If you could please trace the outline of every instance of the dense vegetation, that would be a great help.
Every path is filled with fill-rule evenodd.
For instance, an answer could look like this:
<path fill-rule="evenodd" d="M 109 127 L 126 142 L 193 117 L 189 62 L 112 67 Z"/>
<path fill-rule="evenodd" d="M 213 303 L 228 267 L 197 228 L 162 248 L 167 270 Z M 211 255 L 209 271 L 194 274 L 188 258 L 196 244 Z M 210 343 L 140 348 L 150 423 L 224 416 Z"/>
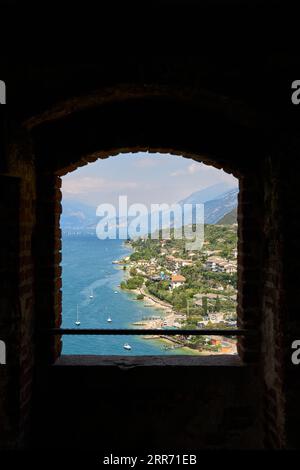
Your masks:
<path fill-rule="evenodd" d="M 143 285 L 144 281 L 144 278 L 141 276 L 133 276 L 126 280 L 128 281 L 122 281 L 121 284 L 121 288 L 124 289 L 128 289 L 133 290 L 139 288 Z"/>
<path fill-rule="evenodd" d="M 206 265 L 207 258 L 212 251 L 227 261 L 234 260 L 234 251 L 237 245 L 237 235 L 236 226 L 205 225 L 205 241 L 201 251 L 186 251 L 184 239 L 174 239 L 174 231 L 169 239 L 165 240 L 145 238 L 129 241 L 134 251 L 129 258 L 130 270 L 130 276 L 127 280 L 122 282 L 121 287 L 128 289 L 135 289 L 143 287 L 149 293 L 160 299 L 169 303 L 174 307 L 175 311 L 186 315 L 186 321 L 189 326 L 195 325 L 199 320 L 207 319 L 209 314 L 222 312 L 225 319 L 233 320 L 236 318 L 234 297 L 237 286 L 237 273 L 215 272 L 207 270 Z M 184 276 L 186 280 L 184 284 L 174 289 L 170 289 L 170 277 L 174 269 L 169 261 L 170 255 L 177 259 L 189 260 L 188 265 L 180 267 L 180 274 Z M 142 276 L 138 271 L 139 261 L 149 266 L 154 264 L 157 269 L 157 274 L 162 271 L 166 275 L 166 279 L 153 280 L 151 276 Z M 202 294 L 202 304 L 196 303 L 194 298 L 198 294 Z M 209 298 L 204 294 L 215 294 L 216 298 Z"/>

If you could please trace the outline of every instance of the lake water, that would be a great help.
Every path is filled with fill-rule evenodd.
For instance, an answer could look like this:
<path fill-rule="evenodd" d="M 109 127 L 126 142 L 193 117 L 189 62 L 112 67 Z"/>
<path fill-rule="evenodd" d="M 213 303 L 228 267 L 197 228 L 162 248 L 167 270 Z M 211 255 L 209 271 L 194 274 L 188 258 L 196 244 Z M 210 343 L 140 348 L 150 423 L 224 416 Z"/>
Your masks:
<path fill-rule="evenodd" d="M 63 312 L 62 328 L 134 328 L 132 323 L 141 320 L 146 317 L 164 315 L 164 312 L 155 308 L 145 307 L 145 302 L 135 300 L 135 295 L 122 291 L 118 286 L 124 277 L 124 271 L 117 265 L 112 264 L 113 260 L 119 259 L 130 253 L 130 249 L 125 246 L 122 240 L 103 240 L 90 236 L 64 236 L 62 246 Z M 150 355 L 183 354 L 183 349 L 171 350 L 163 349 L 161 341 L 134 336 L 63 336 L 63 354 L 125 355 Z M 75 327 L 77 303 L 79 308 L 80 327 Z M 131 351 L 124 350 L 123 346 L 127 341 L 132 347 Z M 107 323 L 108 316 L 112 319 L 112 323 Z M 93 299 L 89 297 L 93 292 Z"/>

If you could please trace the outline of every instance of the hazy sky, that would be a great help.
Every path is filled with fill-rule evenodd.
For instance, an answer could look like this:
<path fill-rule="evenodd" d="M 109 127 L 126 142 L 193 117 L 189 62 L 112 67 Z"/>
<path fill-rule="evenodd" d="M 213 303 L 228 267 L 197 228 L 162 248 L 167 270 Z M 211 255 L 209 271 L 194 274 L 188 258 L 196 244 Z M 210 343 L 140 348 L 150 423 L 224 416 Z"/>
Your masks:
<path fill-rule="evenodd" d="M 194 192 L 224 181 L 237 186 L 237 180 L 231 175 L 207 165 L 183 157 L 166 154 L 153 154 L 140 152 L 135 154 L 122 154 L 91 163 L 72 172 L 63 177 L 62 189 L 64 198 L 95 205 L 106 203 L 116 204 L 118 195 L 127 195 L 129 204 L 137 202 L 148 205 L 156 203 L 175 203 Z"/>

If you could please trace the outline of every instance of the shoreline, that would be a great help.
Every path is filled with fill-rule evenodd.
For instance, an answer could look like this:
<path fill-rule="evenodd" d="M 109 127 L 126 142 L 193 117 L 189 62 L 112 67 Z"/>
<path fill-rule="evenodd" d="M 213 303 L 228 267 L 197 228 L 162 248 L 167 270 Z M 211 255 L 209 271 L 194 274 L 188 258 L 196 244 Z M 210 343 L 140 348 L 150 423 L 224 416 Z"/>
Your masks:
<path fill-rule="evenodd" d="M 150 341 L 154 343 L 158 343 L 159 345 L 174 346 L 174 341 L 171 340 L 164 337 L 156 336 L 142 337 L 146 341 Z M 182 347 L 174 348 L 180 352 L 179 356 L 182 352 L 182 354 L 191 355 L 207 355 L 205 352 L 190 348 L 187 346 L 180 346 Z M 173 348 L 169 347 L 170 348 L 160 348 L 163 349 L 167 350 L 169 349 L 170 351 L 174 350 Z"/>
<path fill-rule="evenodd" d="M 135 300 L 138 302 L 143 302 L 145 307 L 160 310 L 166 315 L 162 318 L 141 320 L 129 324 L 136 326 L 142 326 L 146 329 L 159 329 L 165 326 L 175 327 L 174 323 L 176 319 L 173 306 L 159 299 L 155 299 L 149 294 L 143 291 L 143 289 L 137 289 L 129 290 L 129 289 L 124 292 L 135 294 L 135 295 L 142 294 L 146 297 L 146 300 Z M 175 349 L 181 352 L 179 353 L 191 355 L 207 355 L 205 352 L 194 349 L 184 345 L 180 345 L 174 349 L 174 343 L 179 344 L 179 343 L 169 338 L 166 338 L 167 334 L 167 330 L 163 330 L 161 336 L 157 336 L 159 335 L 142 337 L 146 341 L 151 341 L 160 345 L 170 346 L 165 349 L 171 351 Z M 147 301 L 151 303 L 146 304 Z"/>
<path fill-rule="evenodd" d="M 145 308 L 149 308 L 159 310 L 163 313 L 163 317 L 142 320 L 134 323 L 136 325 L 142 325 L 149 329 L 156 329 L 165 326 L 177 327 L 174 324 L 176 319 L 174 310 L 172 304 L 167 304 L 159 299 L 154 298 L 153 296 L 146 292 L 145 292 L 143 288 L 138 288 L 140 289 L 126 290 L 126 291 L 135 295 L 144 295 L 144 299 L 140 300 L 136 299 L 137 302 L 143 302 Z"/>
<path fill-rule="evenodd" d="M 158 346 L 165 344 L 167 348 L 160 348 L 167 350 L 180 350 L 179 354 L 198 355 L 206 356 L 207 355 L 215 355 L 222 354 L 222 352 L 218 352 L 208 351 L 191 348 L 173 339 L 173 337 L 166 338 L 168 330 L 163 328 L 167 327 L 175 329 L 181 327 L 180 322 L 181 324 L 182 315 L 176 313 L 173 306 L 167 302 L 162 300 L 147 292 L 146 292 L 144 284 L 142 287 L 134 289 L 120 289 L 128 294 L 132 294 L 136 296 L 143 295 L 143 299 L 134 299 L 138 302 L 143 302 L 144 308 L 150 308 L 154 310 L 160 310 L 162 314 L 159 318 L 146 318 L 142 320 L 129 323 L 129 324 L 147 329 L 162 329 L 162 331 L 161 335 L 149 336 L 143 337 L 143 340 L 158 343 Z M 120 270 L 125 265 L 130 268 L 130 262 L 122 262 L 119 260 L 114 264 L 117 264 Z M 124 280 L 131 277 L 128 269 L 123 271 Z M 130 249 L 134 252 L 133 248 Z"/>
<path fill-rule="evenodd" d="M 136 296 L 141 295 L 145 296 L 142 300 L 134 299 L 138 302 L 143 302 L 145 308 L 149 308 L 162 311 L 163 317 L 142 320 L 129 324 L 131 325 L 144 327 L 146 329 L 159 329 L 167 326 L 169 327 L 176 328 L 176 314 L 172 305 L 159 299 L 145 291 L 143 287 L 135 289 L 120 289 L 128 294 L 132 294 Z M 155 342 L 162 346 L 164 344 L 171 347 L 167 349 L 173 350 L 172 346 L 177 343 L 171 339 L 164 337 L 166 330 L 163 330 L 161 336 L 148 337 L 143 337 L 143 340 Z M 181 350 L 182 354 L 197 355 L 203 355 L 203 351 L 196 350 L 183 345 L 175 349 Z M 119 266 L 120 271 L 125 264 L 128 268 L 128 263 L 122 263 L 121 260 L 117 260 L 113 263 Z M 130 276 L 127 269 L 123 272 L 124 279 L 128 279 Z M 132 252 L 134 251 L 131 247 Z"/>

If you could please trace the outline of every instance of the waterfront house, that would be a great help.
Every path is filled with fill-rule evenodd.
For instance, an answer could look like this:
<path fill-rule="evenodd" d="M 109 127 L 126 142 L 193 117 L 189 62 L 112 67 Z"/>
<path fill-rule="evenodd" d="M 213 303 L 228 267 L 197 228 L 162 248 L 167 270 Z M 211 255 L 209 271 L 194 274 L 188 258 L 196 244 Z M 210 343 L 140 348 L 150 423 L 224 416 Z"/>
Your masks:
<path fill-rule="evenodd" d="M 187 279 L 183 276 L 179 274 L 173 274 L 171 278 L 171 289 L 173 289 L 182 285 L 183 285 L 186 280 Z"/>

